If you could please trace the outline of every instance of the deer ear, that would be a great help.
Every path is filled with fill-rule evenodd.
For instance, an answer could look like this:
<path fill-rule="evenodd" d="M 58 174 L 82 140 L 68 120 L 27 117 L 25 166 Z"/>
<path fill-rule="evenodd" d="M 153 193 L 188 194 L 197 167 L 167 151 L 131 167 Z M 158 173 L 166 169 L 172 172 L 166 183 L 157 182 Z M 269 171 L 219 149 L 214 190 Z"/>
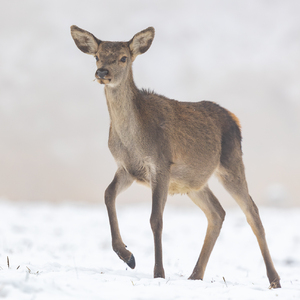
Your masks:
<path fill-rule="evenodd" d="M 74 25 L 72 26 L 71 27 L 71 34 L 74 41 L 77 46 L 82 52 L 87 53 L 85 54 L 95 55 L 98 49 L 99 43 L 100 45 L 101 41 L 97 39 L 94 35 Z"/>
<path fill-rule="evenodd" d="M 137 55 L 145 53 L 149 48 L 151 45 L 154 38 L 155 32 L 154 27 L 150 27 L 136 34 L 129 42 L 129 46 L 133 60 L 135 59 Z"/>

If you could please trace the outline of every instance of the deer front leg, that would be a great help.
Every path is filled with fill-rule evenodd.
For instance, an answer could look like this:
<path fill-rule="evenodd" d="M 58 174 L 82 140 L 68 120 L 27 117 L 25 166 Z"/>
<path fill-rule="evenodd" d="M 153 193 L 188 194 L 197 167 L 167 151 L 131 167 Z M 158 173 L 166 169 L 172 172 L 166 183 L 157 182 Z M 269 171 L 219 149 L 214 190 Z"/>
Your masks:
<path fill-rule="evenodd" d="M 168 192 L 169 180 L 169 176 L 160 175 L 156 177 L 154 182 L 152 182 L 152 210 L 150 220 L 151 228 L 153 232 L 154 240 L 155 255 L 154 278 L 165 278 L 164 267 L 163 269 L 162 250 L 162 239 L 163 217 L 163 212 L 167 198 Z"/>
<path fill-rule="evenodd" d="M 124 262 L 131 268 L 135 268 L 135 261 L 134 257 L 132 253 L 126 249 L 126 245 L 123 242 L 120 233 L 119 229 L 117 216 L 116 212 L 115 201 L 118 194 L 128 188 L 132 184 L 133 180 L 132 176 L 122 168 L 119 168 L 117 171 L 113 180 L 106 190 L 105 193 L 105 203 L 107 208 L 109 219 L 111 231 L 112 241 L 112 245 L 113 249 Z"/>

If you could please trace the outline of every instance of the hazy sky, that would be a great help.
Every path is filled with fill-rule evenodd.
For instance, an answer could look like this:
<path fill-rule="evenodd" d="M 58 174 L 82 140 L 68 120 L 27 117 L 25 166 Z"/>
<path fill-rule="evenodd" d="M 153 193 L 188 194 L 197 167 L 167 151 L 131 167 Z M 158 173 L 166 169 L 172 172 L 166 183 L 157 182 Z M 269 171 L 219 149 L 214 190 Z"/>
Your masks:
<path fill-rule="evenodd" d="M 171 98 L 186 101 L 212 100 L 234 112 L 240 119 L 243 131 L 243 151 L 250 192 L 259 203 L 300 204 L 300 193 L 297 182 L 300 177 L 299 145 L 300 113 L 300 1 L 130 1 L 24 1 L 2 0 L 0 4 L 0 166 L 0 197 L 21 200 L 61 200 L 102 201 L 104 189 L 112 179 L 116 166 L 107 147 L 109 120 L 102 86 L 93 81 L 96 68 L 94 58 L 83 54 L 78 50 L 70 36 L 70 25 L 75 24 L 91 32 L 102 40 L 129 40 L 136 32 L 153 25 L 157 31 L 154 41 L 147 53 L 137 58 L 134 64 L 134 78 L 139 87 L 150 88 Z M 132 187 L 130 191 L 124 194 L 122 199 L 144 200 L 150 197 L 145 188 Z M 227 196 L 213 183 L 221 202 L 228 202 Z M 181 201 L 189 201 L 185 196 Z"/>

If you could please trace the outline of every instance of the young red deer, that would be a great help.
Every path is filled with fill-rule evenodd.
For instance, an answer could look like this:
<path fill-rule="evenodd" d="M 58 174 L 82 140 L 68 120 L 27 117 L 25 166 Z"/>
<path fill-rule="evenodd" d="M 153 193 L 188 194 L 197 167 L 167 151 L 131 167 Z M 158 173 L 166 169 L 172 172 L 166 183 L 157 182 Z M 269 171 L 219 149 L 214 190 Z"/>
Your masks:
<path fill-rule="evenodd" d="M 162 259 L 162 237 L 163 213 L 168 194 L 187 194 L 197 206 L 202 209 L 208 219 L 208 227 L 201 254 L 189 279 L 203 279 L 206 266 L 210 255 L 221 229 L 225 213 L 219 202 L 209 188 L 207 183 L 212 174 L 216 174 L 224 186 L 237 202 L 243 211 L 258 241 L 265 263 L 269 280 L 273 288 L 280 288 L 280 279 L 274 267 L 268 248 L 263 227 L 257 207 L 248 193 L 242 158 L 240 125 L 236 116 L 213 102 L 203 101 L 195 103 L 175 101 L 145 90 L 139 90 L 134 83 L 132 71 L 132 63 L 138 55 L 147 51 L 151 45 L 154 37 L 154 28 L 150 27 L 138 33 L 128 42 L 109 42 L 99 40 L 92 34 L 75 26 L 71 26 L 71 34 L 78 48 L 83 52 L 95 56 L 97 68 L 95 76 L 98 82 L 105 85 L 104 89 L 111 122 L 110 126 L 108 146 L 118 165 L 114 179 L 105 191 L 105 203 L 107 207 L 111 231 L 113 249 L 130 268 L 135 268 L 135 259 L 131 252 L 127 250 L 120 234 L 116 212 L 115 201 L 118 194 L 128 188 L 135 180 L 150 187 L 152 191 L 152 210 L 150 222 L 154 237 L 155 255 L 154 277 L 165 277 Z"/>

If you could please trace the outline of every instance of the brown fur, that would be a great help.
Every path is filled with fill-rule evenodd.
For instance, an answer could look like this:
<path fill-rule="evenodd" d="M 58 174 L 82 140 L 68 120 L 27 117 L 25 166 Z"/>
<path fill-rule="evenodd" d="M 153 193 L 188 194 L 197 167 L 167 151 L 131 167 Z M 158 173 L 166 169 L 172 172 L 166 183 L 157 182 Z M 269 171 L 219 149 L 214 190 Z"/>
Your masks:
<path fill-rule="evenodd" d="M 137 55 L 146 52 L 152 43 L 155 30 L 151 27 L 138 33 L 128 42 L 108 42 L 100 41 L 91 34 L 73 25 L 70 32 L 76 44 L 83 52 L 96 56 L 97 62 L 96 77 L 99 83 L 105 84 L 105 92 L 110 118 L 109 148 L 117 163 L 118 169 L 114 179 L 105 192 L 105 202 L 107 207 L 111 229 L 113 250 L 131 267 L 135 267 L 134 257 L 126 248 L 120 235 L 115 206 L 115 199 L 120 192 L 127 188 L 136 180 L 152 188 L 152 211 L 150 221 L 154 236 L 155 252 L 154 277 L 164 277 L 161 236 L 162 232 L 162 216 L 168 194 L 187 194 L 204 212 L 208 221 L 208 228 L 203 247 L 196 265 L 190 279 L 202 279 L 211 252 L 221 229 L 225 213 L 219 202 L 210 190 L 207 184 L 209 178 L 215 173 L 243 210 L 260 246 L 266 265 L 269 280 L 273 287 L 280 287 L 279 278 L 271 259 L 257 208 L 249 195 L 242 158 L 240 122 L 234 114 L 212 102 L 206 101 L 194 103 L 175 101 L 148 91 L 140 90 L 135 86 L 132 73 L 132 63 Z"/>

